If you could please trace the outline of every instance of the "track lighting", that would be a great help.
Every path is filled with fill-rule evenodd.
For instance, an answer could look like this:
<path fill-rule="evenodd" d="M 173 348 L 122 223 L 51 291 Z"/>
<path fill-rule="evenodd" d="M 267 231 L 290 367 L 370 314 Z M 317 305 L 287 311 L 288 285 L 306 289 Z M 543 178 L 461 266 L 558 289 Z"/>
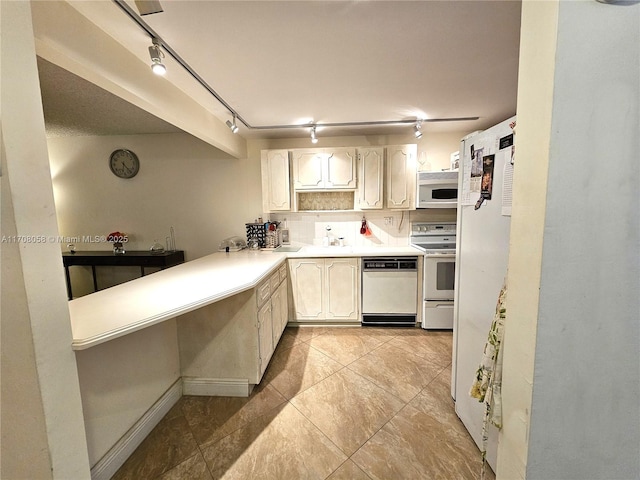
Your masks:
<path fill-rule="evenodd" d="M 316 128 L 314 125 L 311 129 L 311 141 L 314 145 L 315 144 L 319 141 L 318 140 L 316 136 Z"/>
<path fill-rule="evenodd" d="M 141 16 L 148 15 L 163 12 L 163 9 L 158 0 L 135 0 L 136 7 L 137 7 L 139 12 Z"/>
<path fill-rule="evenodd" d="M 418 139 L 420 139 L 422 136 L 423 135 L 421 131 L 421 121 L 417 121 L 414 127 L 414 136 Z"/>
<path fill-rule="evenodd" d="M 233 123 L 228 120 L 227 119 L 226 124 L 231 130 L 234 134 L 238 132 L 238 127 L 236 123 L 236 116 L 234 113 L 233 118 Z"/>
<path fill-rule="evenodd" d="M 165 56 L 160 46 L 181 66 L 231 114 L 235 111 L 188 63 L 163 40 L 159 36 L 128 4 L 127 0 L 113 0 L 116 5 L 136 24 L 148 35 L 153 39 L 153 46 L 149 48 L 154 73 L 161 75 L 166 72 L 166 68 L 162 63 L 162 58 Z M 413 124 L 414 120 L 404 119 L 396 120 L 378 120 L 362 122 L 344 122 L 322 123 L 321 128 L 364 127 L 372 127 L 397 125 L 401 126 Z M 305 129 L 309 127 L 309 123 L 299 124 L 271 125 L 252 125 L 246 118 L 238 117 L 246 129 L 255 130 Z M 416 138 L 421 138 L 420 126 L 421 122 L 446 122 L 475 121 L 479 120 L 479 116 L 469 116 L 467 117 L 456 117 L 421 119 L 416 122 L 415 133 Z M 150 3 L 162 10 L 158 0 L 137 0 L 136 3 L 140 9 L 140 14 L 155 13 L 155 11 L 144 11 L 139 7 L 141 3 Z M 616 3 L 621 4 L 638 3 L 640 0 L 597 0 L 606 3 Z M 312 142 L 316 143 L 315 126 L 312 132 Z"/>
<path fill-rule="evenodd" d="M 153 45 L 149 47 L 149 53 L 152 61 L 151 68 L 154 73 L 161 76 L 166 73 L 166 66 L 162 62 L 162 60 L 165 56 L 160 47 L 161 47 L 160 42 L 154 38 L 153 41 Z"/>

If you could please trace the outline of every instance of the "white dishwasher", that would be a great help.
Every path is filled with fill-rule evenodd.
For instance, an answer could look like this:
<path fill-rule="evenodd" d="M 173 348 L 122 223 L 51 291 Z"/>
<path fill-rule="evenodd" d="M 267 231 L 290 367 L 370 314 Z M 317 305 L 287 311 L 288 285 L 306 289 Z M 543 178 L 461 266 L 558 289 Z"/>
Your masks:
<path fill-rule="evenodd" d="M 418 298 L 418 257 L 375 257 L 362 259 L 362 326 L 409 326 L 414 327 L 416 323 Z"/>

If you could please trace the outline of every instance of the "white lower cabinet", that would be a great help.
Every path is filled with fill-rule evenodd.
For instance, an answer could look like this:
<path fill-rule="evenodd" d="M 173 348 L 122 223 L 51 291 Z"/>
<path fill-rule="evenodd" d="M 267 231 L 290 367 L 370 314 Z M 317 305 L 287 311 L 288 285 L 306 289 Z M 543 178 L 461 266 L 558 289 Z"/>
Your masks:
<path fill-rule="evenodd" d="M 289 267 L 291 278 L 291 317 L 298 322 L 328 321 L 335 322 L 343 321 L 350 322 L 359 321 L 359 258 L 309 258 L 307 259 L 289 259 Z"/>
<path fill-rule="evenodd" d="M 177 322 L 183 390 L 188 395 L 248 396 L 254 386 L 260 382 L 288 320 L 287 270 L 285 263 L 255 288 L 237 294 L 180 316 Z"/>
<path fill-rule="evenodd" d="M 286 266 L 275 273 L 265 282 L 261 285 L 269 285 L 270 296 L 266 302 L 260 309 L 258 313 L 259 361 L 260 359 L 260 376 L 262 376 L 280 339 L 288 321 L 288 304 L 286 274 Z M 260 302 L 260 291 L 261 287 L 258 287 L 258 301 Z"/>
<path fill-rule="evenodd" d="M 280 284 L 277 290 L 273 295 L 271 299 L 272 308 L 273 336 L 274 349 L 281 337 L 288 322 L 288 311 L 287 282 L 285 281 Z"/>
<path fill-rule="evenodd" d="M 262 306 L 258 313 L 259 363 L 259 374 L 261 378 L 274 351 L 273 324 L 273 320 L 272 315 L 273 311 L 271 299 L 266 304 Z"/>

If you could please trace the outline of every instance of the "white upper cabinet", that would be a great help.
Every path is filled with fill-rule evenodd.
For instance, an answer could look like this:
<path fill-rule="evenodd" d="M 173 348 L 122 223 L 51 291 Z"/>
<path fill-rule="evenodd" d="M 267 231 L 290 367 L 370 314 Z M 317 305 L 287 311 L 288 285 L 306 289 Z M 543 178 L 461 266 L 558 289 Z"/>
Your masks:
<path fill-rule="evenodd" d="M 414 209 L 416 165 L 416 145 L 402 145 L 372 148 L 358 148 L 358 183 L 357 208 L 361 210 L 374 209 Z"/>
<path fill-rule="evenodd" d="M 415 209 L 416 169 L 416 161 L 417 145 L 401 145 L 397 146 L 386 146 L 386 208 L 391 209 Z"/>
<path fill-rule="evenodd" d="M 355 148 L 347 148 L 315 149 L 298 149 L 292 151 L 293 183 L 295 190 L 352 190 L 356 188 L 356 163 Z"/>
<path fill-rule="evenodd" d="M 261 154 L 263 205 L 264 212 L 272 212 L 298 210 L 297 193 L 343 191 L 354 191 L 353 204 L 348 209 L 364 210 L 377 209 L 399 209 L 406 210 L 415 209 L 416 169 L 417 146 L 412 144 L 406 145 L 356 148 L 352 147 L 317 148 L 286 150 L 263 150 Z"/>
<path fill-rule="evenodd" d="M 325 188 L 340 189 L 355 189 L 357 184 L 356 179 L 356 157 L 355 148 L 335 148 L 324 150 L 327 157 L 327 173 L 326 177 Z"/>
<path fill-rule="evenodd" d="M 278 211 L 287 211 L 291 209 L 289 154 L 288 150 L 262 150 L 261 155 L 262 187 L 263 209 L 265 212 Z"/>
<path fill-rule="evenodd" d="M 382 209 L 384 205 L 383 187 L 384 171 L 384 147 L 370 148 L 358 149 L 358 180 L 357 207 L 360 209 Z"/>
<path fill-rule="evenodd" d="M 294 188 L 298 190 L 303 189 L 320 189 L 324 187 L 325 156 L 322 150 L 315 149 L 292 150 L 293 178 Z"/>

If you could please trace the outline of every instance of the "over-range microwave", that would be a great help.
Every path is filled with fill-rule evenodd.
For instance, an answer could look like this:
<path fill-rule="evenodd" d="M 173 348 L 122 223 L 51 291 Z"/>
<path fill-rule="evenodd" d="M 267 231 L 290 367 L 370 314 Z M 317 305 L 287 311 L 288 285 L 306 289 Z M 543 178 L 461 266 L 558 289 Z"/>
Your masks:
<path fill-rule="evenodd" d="M 458 171 L 432 171 L 428 172 L 417 172 L 417 183 L 416 208 L 457 208 L 458 192 Z"/>

